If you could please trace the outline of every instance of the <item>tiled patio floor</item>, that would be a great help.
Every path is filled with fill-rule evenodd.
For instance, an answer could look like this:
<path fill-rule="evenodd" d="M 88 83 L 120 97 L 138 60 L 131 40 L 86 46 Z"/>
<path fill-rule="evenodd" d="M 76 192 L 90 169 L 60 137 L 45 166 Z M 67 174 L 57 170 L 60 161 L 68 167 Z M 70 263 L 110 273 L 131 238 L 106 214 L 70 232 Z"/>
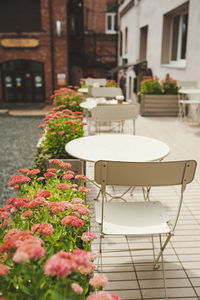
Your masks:
<path fill-rule="evenodd" d="M 168 299 L 174 299 L 195 300 L 200 298 L 200 173 L 199 171 L 200 165 L 198 164 L 195 178 L 193 182 L 187 186 L 184 198 L 181 215 L 175 232 L 175 236 L 172 238 L 165 251 L 165 262 L 168 291 Z M 103 272 L 109 280 L 107 291 L 117 293 L 123 300 L 146 299 L 161 299 L 163 294 L 163 285 L 162 272 L 159 270 L 153 271 L 150 264 L 152 257 L 151 251 L 140 252 L 132 251 L 125 252 L 107 253 L 103 255 Z M 170 148 L 170 153 L 165 160 L 171 160 L 194 159 L 200 163 L 200 125 L 189 123 L 182 123 L 175 118 L 149 118 L 139 117 L 136 123 L 136 134 L 156 138 L 168 144 Z M 104 249 L 124 249 L 137 248 L 142 246 L 146 247 L 149 243 L 148 239 L 139 238 L 135 239 L 122 237 L 105 237 L 103 244 Z M 150 198 L 163 200 L 168 209 L 169 215 L 174 216 L 176 209 L 176 201 L 178 200 L 177 187 L 169 188 L 155 188 L 151 190 Z M 91 191 L 86 200 L 93 204 L 97 191 L 95 187 L 89 183 L 87 184 Z M 90 179 L 93 175 L 93 163 L 87 163 L 87 174 Z M 141 191 L 138 187 L 133 194 L 132 199 L 142 199 L 142 195 Z M 127 122 L 125 128 L 125 133 L 132 133 L 131 123 Z M 93 220 L 93 226 L 92 231 L 99 232 L 99 225 Z M 98 250 L 98 239 L 93 244 L 93 251 Z M 146 265 L 141 263 L 146 261 Z"/>

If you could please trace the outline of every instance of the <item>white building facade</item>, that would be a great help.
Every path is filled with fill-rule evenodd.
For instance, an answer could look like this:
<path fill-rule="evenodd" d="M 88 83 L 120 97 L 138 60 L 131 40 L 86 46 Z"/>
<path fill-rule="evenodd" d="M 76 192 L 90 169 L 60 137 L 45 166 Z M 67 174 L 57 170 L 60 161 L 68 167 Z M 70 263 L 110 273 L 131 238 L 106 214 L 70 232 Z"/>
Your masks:
<path fill-rule="evenodd" d="M 134 83 L 136 86 L 136 79 L 137 75 L 132 66 L 146 60 L 148 68 L 150 68 L 153 76 L 157 76 L 161 80 L 165 78 L 166 74 L 170 74 L 173 79 L 177 80 L 181 83 L 190 82 L 192 86 L 200 88 L 200 0 L 191 0 L 187 1 L 183 0 L 119 0 L 118 20 L 119 36 L 118 55 L 119 76 L 124 76 L 126 84 L 126 99 L 135 99 L 134 88 Z M 124 64 L 124 68 L 120 67 Z"/>

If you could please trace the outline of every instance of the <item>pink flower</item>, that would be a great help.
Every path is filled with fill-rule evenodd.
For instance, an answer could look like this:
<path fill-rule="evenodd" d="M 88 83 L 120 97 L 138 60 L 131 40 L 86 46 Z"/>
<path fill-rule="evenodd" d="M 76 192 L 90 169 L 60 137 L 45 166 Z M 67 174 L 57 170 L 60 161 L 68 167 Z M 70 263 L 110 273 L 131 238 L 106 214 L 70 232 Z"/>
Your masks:
<path fill-rule="evenodd" d="M 22 184 L 27 182 L 30 181 L 30 178 L 26 176 L 20 174 L 18 175 L 13 176 L 12 175 L 11 180 L 8 184 L 10 186 L 18 184 Z"/>
<path fill-rule="evenodd" d="M 60 159 L 49 159 L 49 163 L 56 164 L 61 164 L 59 163 L 64 162 Z"/>
<path fill-rule="evenodd" d="M 83 226 L 84 224 L 84 222 L 82 220 L 77 217 L 73 216 L 67 216 L 63 218 L 61 222 L 63 225 L 67 226 L 72 225 L 70 226 L 74 226 L 78 228 Z"/>
<path fill-rule="evenodd" d="M 103 275 L 97 275 L 93 277 L 92 277 L 89 282 L 91 286 L 92 285 L 95 289 L 98 289 L 100 287 L 105 287 L 108 283 L 108 282 L 107 278 Z"/>
<path fill-rule="evenodd" d="M 48 172 L 44 173 L 44 175 L 47 179 L 48 178 L 56 176 L 56 174 L 52 172 Z"/>
<path fill-rule="evenodd" d="M 90 210 L 84 205 L 79 203 L 78 204 L 74 204 L 73 209 L 75 211 L 76 211 L 81 215 L 86 215 L 90 214 Z"/>
<path fill-rule="evenodd" d="M 36 175 L 40 173 L 40 170 L 38 169 L 32 169 L 34 170 L 29 170 L 27 173 L 27 175 Z"/>
<path fill-rule="evenodd" d="M 0 210 L 0 219 L 7 219 L 10 215 L 10 213 L 5 211 L 3 211 L 1 212 Z"/>
<path fill-rule="evenodd" d="M 10 269 L 11 268 L 6 265 L 2 264 L 0 264 L 0 276 L 4 276 L 7 275 Z"/>
<path fill-rule="evenodd" d="M 39 190 L 37 194 L 38 197 L 42 197 L 46 198 L 50 197 L 51 194 L 50 191 L 46 190 Z"/>
<path fill-rule="evenodd" d="M 45 177 L 38 177 L 37 180 L 40 181 L 45 179 Z"/>
<path fill-rule="evenodd" d="M 56 173 L 57 171 L 57 169 L 55 168 L 49 168 L 48 167 L 47 172 L 51 172 Z"/>
<path fill-rule="evenodd" d="M 96 259 L 97 255 L 95 252 L 87 252 L 88 257 L 90 261 L 94 261 Z"/>
<path fill-rule="evenodd" d="M 70 188 L 71 187 L 67 184 L 64 184 L 62 183 L 58 185 L 57 184 L 56 189 L 66 190 L 69 190 Z"/>
<path fill-rule="evenodd" d="M 79 125 L 81 126 L 88 125 L 86 122 L 81 122 Z"/>
<path fill-rule="evenodd" d="M 56 132 L 51 132 L 50 134 L 53 136 L 54 135 L 56 135 Z"/>
<path fill-rule="evenodd" d="M 46 126 L 46 124 L 41 124 L 37 127 L 42 128 Z"/>
<path fill-rule="evenodd" d="M 57 133 L 61 135 L 65 133 L 65 131 L 63 130 L 61 131 L 60 131 Z"/>
<path fill-rule="evenodd" d="M 112 300 L 121 300 L 121 298 L 117 295 L 115 294 L 111 294 L 112 298 Z"/>
<path fill-rule="evenodd" d="M 20 169 L 18 171 L 19 173 L 23 173 L 27 174 L 28 171 L 29 173 L 29 169 L 25 168 Z"/>
<path fill-rule="evenodd" d="M 95 239 L 97 239 L 97 237 L 96 233 L 88 232 L 84 232 L 82 235 L 81 239 L 85 242 L 87 242 L 91 241 Z"/>
<path fill-rule="evenodd" d="M 59 164 L 59 166 L 65 169 L 70 169 L 71 167 L 71 165 L 72 164 L 63 162 Z"/>
<path fill-rule="evenodd" d="M 26 218 L 27 217 L 31 217 L 33 215 L 33 211 L 29 210 L 26 211 L 20 216 Z"/>
<path fill-rule="evenodd" d="M 83 199 L 79 198 L 73 198 L 72 201 L 74 204 L 78 204 L 83 202 Z"/>
<path fill-rule="evenodd" d="M 79 131 L 78 130 L 77 128 L 74 128 L 70 131 L 75 132 Z"/>
<path fill-rule="evenodd" d="M 63 125 L 59 123 L 54 125 L 57 127 L 61 127 Z"/>
<path fill-rule="evenodd" d="M 83 289 L 80 285 L 76 283 L 72 283 L 71 286 L 72 290 L 76 293 L 78 294 L 82 294 L 83 293 Z"/>
<path fill-rule="evenodd" d="M 58 202 L 52 202 L 48 205 L 48 209 L 52 211 L 53 213 L 64 212 L 66 208 L 60 201 L 60 203 Z"/>
<path fill-rule="evenodd" d="M 81 266 L 79 269 L 79 271 L 82 273 L 80 274 L 87 275 L 93 272 L 96 267 L 94 263 L 93 262 L 89 262 L 88 266 L 87 267 Z"/>
<path fill-rule="evenodd" d="M 26 263 L 28 261 L 29 257 L 29 256 L 26 252 L 20 251 L 21 252 L 16 252 L 13 257 L 13 260 L 18 263 Z"/>
<path fill-rule="evenodd" d="M 43 223 L 41 224 L 37 224 L 33 225 L 32 230 L 35 231 L 40 234 L 45 235 L 49 235 L 53 233 L 54 231 L 54 229 L 52 225 L 48 223 Z"/>
<path fill-rule="evenodd" d="M 79 174 L 75 176 L 75 179 L 80 179 L 87 180 L 88 179 L 87 176 L 86 176 L 82 174 Z"/>
<path fill-rule="evenodd" d="M 63 179 L 68 180 L 72 179 L 74 176 L 71 174 L 67 174 L 63 176 Z"/>
<path fill-rule="evenodd" d="M 81 186 L 78 188 L 79 192 L 85 193 L 89 193 L 90 191 L 91 190 L 83 186 Z"/>

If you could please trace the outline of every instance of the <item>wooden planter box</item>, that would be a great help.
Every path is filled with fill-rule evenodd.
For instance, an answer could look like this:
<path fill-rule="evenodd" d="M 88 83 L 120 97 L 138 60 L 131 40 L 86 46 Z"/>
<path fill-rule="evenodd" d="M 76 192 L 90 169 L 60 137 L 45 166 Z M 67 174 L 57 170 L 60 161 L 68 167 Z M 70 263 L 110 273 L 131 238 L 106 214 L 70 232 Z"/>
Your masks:
<path fill-rule="evenodd" d="M 86 163 L 84 160 L 83 162 L 79 159 L 75 158 L 68 158 L 70 159 L 63 158 L 63 159 L 61 158 L 64 162 L 72 164 L 70 165 L 72 166 L 70 170 L 74 171 L 75 175 L 80 174 L 86 174 Z M 55 166 L 54 164 L 50 164 L 48 160 L 47 162 L 47 167 L 50 168 L 54 168 Z M 83 166 L 82 166 L 82 162 L 83 164 Z M 82 171 L 82 167 L 83 167 L 83 169 Z"/>
<path fill-rule="evenodd" d="M 141 116 L 178 116 L 178 110 L 179 112 L 178 103 L 178 95 L 148 95 L 145 94 L 141 95 L 140 112 Z"/>

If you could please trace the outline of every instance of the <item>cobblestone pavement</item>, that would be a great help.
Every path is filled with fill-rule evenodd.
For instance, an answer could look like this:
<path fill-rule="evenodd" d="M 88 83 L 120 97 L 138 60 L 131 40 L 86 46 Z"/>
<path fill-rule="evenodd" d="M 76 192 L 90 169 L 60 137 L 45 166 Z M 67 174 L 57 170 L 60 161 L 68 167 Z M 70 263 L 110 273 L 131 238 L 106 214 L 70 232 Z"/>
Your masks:
<path fill-rule="evenodd" d="M 0 115 L 0 207 L 10 197 L 14 196 L 14 192 L 8 187 L 8 183 L 11 176 L 16 174 L 19 168 L 28 167 L 32 166 L 34 163 L 34 157 L 36 150 L 36 145 L 40 135 L 40 130 L 37 126 L 42 123 L 43 117 L 15 117 L 7 115 Z"/>

